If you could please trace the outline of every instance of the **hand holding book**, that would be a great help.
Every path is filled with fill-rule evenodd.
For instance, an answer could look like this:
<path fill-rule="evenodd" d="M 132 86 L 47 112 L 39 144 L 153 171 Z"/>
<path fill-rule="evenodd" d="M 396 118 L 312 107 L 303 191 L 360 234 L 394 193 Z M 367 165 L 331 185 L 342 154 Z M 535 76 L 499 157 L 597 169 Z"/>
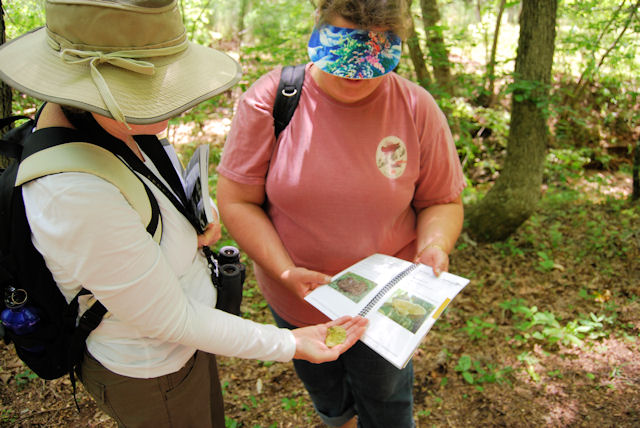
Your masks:
<path fill-rule="evenodd" d="M 366 344 L 397 367 L 404 367 L 432 326 L 453 298 L 468 284 L 469 280 L 446 272 L 436 277 L 430 267 L 419 263 L 413 263 L 387 255 L 375 254 L 364 259 L 336 275 L 330 283 L 317 288 L 304 298 L 330 318 L 335 319 L 345 315 L 358 315 L 369 319 L 369 326 L 361 339 Z"/>
<path fill-rule="evenodd" d="M 449 265 L 449 259 L 448 252 L 441 246 L 437 244 L 429 244 L 421 250 L 414 260 L 415 263 L 422 263 L 433 268 L 434 273 L 437 278 L 441 273 L 448 271 Z"/>

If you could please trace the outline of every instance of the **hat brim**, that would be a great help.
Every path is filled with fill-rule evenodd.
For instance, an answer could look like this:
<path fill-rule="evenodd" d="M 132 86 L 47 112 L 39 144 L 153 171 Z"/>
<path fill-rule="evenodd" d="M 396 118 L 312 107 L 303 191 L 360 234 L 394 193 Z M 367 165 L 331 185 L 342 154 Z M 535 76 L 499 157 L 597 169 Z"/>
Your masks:
<path fill-rule="evenodd" d="M 394 70 L 397 66 L 402 54 L 400 37 L 389 31 L 380 32 L 351 28 L 339 27 L 328 24 L 324 24 L 314 28 L 308 42 L 308 55 L 312 62 L 323 71 L 336 76 L 349 79 L 370 79 L 382 76 Z"/>
<path fill-rule="evenodd" d="M 155 123 L 176 116 L 194 106 L 228 89 L 238 82 L 241 76 L 241 66 L 231 57 L 220 51 L 190 42 L 188 48 L 179 54 L 160 58 L 144 59 L 156 65 L 153 75 L 144 75 L 106 64 L 98 64 L 99 70 L 128 122 L 134 124 Z M 8 42 L 0 47 L 0 78 L 15 89 L 38 99 L 75 107 L 97 113 L 108 117 L 112 117 L 92 79 L 89 63 L 71 64 L 63 62 L 58 53 L 48 46 L 45 28 L 40 28 Z"/>

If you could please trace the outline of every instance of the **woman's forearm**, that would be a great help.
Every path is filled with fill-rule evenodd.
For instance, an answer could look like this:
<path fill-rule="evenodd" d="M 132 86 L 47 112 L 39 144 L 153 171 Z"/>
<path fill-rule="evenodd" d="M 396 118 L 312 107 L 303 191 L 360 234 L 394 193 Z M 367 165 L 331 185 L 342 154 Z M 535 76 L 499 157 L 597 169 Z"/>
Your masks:
<path fill-rule="evenodd" d="M 232 181 L 220 175 L 217 188 L 218 203 L 222 221 L 231 235 L 251 259 L 262 267 L 268 275 L 274 278 L 281 278 L 284 272 L 295 267 L 272 223 L 262 208 L 264 200 L 264 186 L 243 185 Z"/>
<path fill-rule="evenodd" d="M 431 206 L 420 211 L 417 218 L 417 256 L 428 247 L 438 247 L 448 254 L 452 251 L 462 229 L 464 214 L 462 202 L 460 196 L 451 203 Z"/>

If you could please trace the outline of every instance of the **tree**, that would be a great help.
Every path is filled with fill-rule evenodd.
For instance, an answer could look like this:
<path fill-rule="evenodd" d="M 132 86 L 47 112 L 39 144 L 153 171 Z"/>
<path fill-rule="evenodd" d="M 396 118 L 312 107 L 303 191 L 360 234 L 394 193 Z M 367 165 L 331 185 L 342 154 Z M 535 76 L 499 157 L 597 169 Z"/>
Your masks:
<path fill-rule="evenodd" d="M 632 172 L 632 201 L 636 201 L 640 200 L 640 139 L 638 139 L 634 151 L 633 163 Z"/>
<path fill-rule="evenodd" d="M 416 31 L 411 10 L 412 1 L 408 1 L 407 4 L 409 20 L 409 28 L 407 42 L 407 46 L 409 50 L 409 55 L 415 70 L 417 80 L 420 85 L 427 88 L 431 85 L 432 79 L 425 63 L 424 55 L 421 48 L 419 37 Z"/>
<path fill-rule="evenodd" d="M 238 16 L 237 27 L 238 27 L 237 31 L 239 44 L 241 44 L 243 36 L 245 32 L 245 18 L 248 11 L 250 7 L 250 0 L 240 0 L 240 4 Z"/>
<path fill-rule="evenodd" d="M 440 13 L 438 7 L 437 0 L 420 0 L 422 15 L 427 42 L 432 64 L 434 77 L 437 84 L 446 92 L 450 92 L 452 88 L 451 69 L 449 58 L 449 54 L 444 39 L 443 30 L 440 24 Z"/>
<path fill-rule="evenodd" d="M 519 227 L 533 212 L 541 195 L 541 187 L 549 132 L 546 120 L 546 104 L 548 100 L 556 32 L 557 0 L 523 0 L 520 21 L 520 31 L 513 86 L 510 131 L 507 144 L 507 153 L 503 169 L 494 185 L 482 200 L 468 210 L 467 218 L 471 234 L 477 239 L 485 241 L 495 241 L 505 239 Z"/>
<path fill-rule="evenodd" d="M 12 106 L 12 99 L 11 90 L 4 82 L 0 81 L 0 117 L 6 117 L 11 114 Z M 4 10 L 2 4 L 2 0 L 0 0 L 0 45 L 4 44 L 6 40 L 5 32 L 4 15 Z M 0 132 L 4 131 L 0 129 Z"/>
<path fill-rule="evenodd" d="M 496 55 L 499 37 L 499 33 L 503 14 L 507 0 L 500 0 L 493 38 L 490 58 L 487 65 L 487 72 L 488 86 L 487 90 L 488 94 L 488 99 L 486 105 L 488 107 L 494 104 L 495 98 L 495 71 Z"/>
<path fill-rule="evenodd" d="M 3 118 L 11 115 L 12 109 L 12 95 L 10 87 L 0 80 L 0 117 Z M 2 0 L 0 0 L 0 45 L 4 44 L 6 40 L 4 18 L 4 9 L 2 5 Z M 4 168 L 8 164 L 8 159 L 0 154 L 0 168 Z M 4 134 L 9 129 L 0 129 L 0 135 Z"/>
<path fill-rule="evenodd" d="M 590 57 L 572 92 L 567 94 L 567 98 L 564 102 L 576 103 L 580 100 L 588 86 L 593 83 L 594 78 L 602 67 L 608 57 L 617 47 L 621 43 L 626 31 L 629 30 L 637 16 L 640 5 L 640 0 L 625 8 L 627 0 L 623 0 L 613 12 L 608 20 L 604 25 L 597 38 L 590 53 Z M 614 39 L 601 55 L 599 59 L 596 60 L 597 50 L 603 50 L 604 37 L 617 31 L 617 35 Z M 622 18 L 622 24 L 619 20 L 624 11 L 626 14 L 626 18 Z"/>

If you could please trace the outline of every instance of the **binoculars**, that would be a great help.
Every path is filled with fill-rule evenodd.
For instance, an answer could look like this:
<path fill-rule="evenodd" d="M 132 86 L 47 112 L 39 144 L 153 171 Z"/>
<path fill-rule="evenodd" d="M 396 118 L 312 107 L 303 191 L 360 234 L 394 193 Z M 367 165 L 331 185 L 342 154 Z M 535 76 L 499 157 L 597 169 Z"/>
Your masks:
<path fill-rule="evenodd" d="M 215 256 L 217 267 L 217 280 L 215 284 L 217 289 L 217 299 L 216 308 L 235 315 L 240 315 L 240 305 L 242 298 L 243 285 L 246 277 L 246 266 L 240 262 L 240 252 L 235 246 L 223 246 Z"/>

